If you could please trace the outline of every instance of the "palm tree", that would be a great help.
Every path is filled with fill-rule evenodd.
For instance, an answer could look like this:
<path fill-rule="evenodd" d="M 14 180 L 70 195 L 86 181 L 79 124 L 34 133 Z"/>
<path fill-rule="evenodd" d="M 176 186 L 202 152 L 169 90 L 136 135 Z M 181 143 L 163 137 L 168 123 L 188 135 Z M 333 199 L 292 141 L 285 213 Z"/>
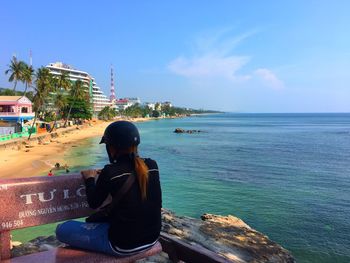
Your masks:
<path fill-rule="evenodd" d="M 56 82 L 56 92 L 58 89 L 67 91 L 71 89 L 72 83 L 69 78 L 69 74 L 66 72 L 62 72 L 62 74 L 55 78 Z"/>
<path fill-rule="evenodd" d="M 42 67 L 38 69 L 35 75 L 36 77 L 34 90 L 35 94 L 33 100 L 33 108 L 35 112 L 35 115 L 31 130 L 32 131 L 40 112 L 45 104 L 45 99 L 46 101 L 47 96 L 52 90 L 52 77 L 49 70 L 44 67 Z M 28 139 L 28 141 L 31 137 L 32 132 L 30 132 Z"/>
<path fill-rule="evenodd" d="M 66 119 L 64 125 L 65 128 L 69 119 L 72 108 L 73 107 L 76 100 L 79 99 L 87 99 L 86 96 L 87 92 L 86 91 L 87 88 L 85 83 L 80 80 L 78 80 L 74 82 L 70 90 L 70 95 L 72 99 L 69 110 Z"/>
<path fill-rule="evenodd" d="M 56 109 L 56 111 L 54 123 L 50 131 L 50 133 L 52 132 L 56 125 L 57 121 L 57 117 L 62 110 L 67 106 L 67 98 L 65 94 L 61 91 L 58 91 L 55 96 L 54 99 L 54 106 Z"/>
<path fill-rule="evenodd" d="M 10 74 L 9 81 L 9 82 L 13 82 L 14 80 L 14 86 L 13 90 L 15 93 L 17 84 L 18 81 L 22 81 L 23 79 L 24 72 L 26 63 L 22 61 L 18 61 L 16 57 L 14 55 L 11 61 L 9 66 L 8 64 L 8 68 L 9 67 L 5 72 L 5 75 Z"/>
<path fill-rule="evenodd" d="M 109 120 L 113 119 L 116 115 L 116 111 L 115 109 L 110 107 L 111 106 L 106 106 L 99 112 L 98 117 L 99 119 L 106 120 L 106 121 Z"/>
<path fill-rule="evenodd" d="M 32 66 L 24 63 L 24 67 L 22 79 L 25 83 L 25 90 L 23 96 L 25 96 L 27 91 L 28 87 L 31 87 L 34 75 L 34 70 Z"/>
<path fill-rule="evenodd" d="M 72 88 L 72 83 L 69 78 L 69 74 L 66 72 L 62 72 L 62 74 L 57 77 L 52 78 L 54 90 L 53 99 L 53 104 L 56 110 L 55 118 L 54 123 L 50 131 L 50 133 L 51 133 L 56 125 L 57 121 L 57 117 L 61 111 L 65 108 L 66 108 L 67 103 L 67 99 L 65 93 Z"/>

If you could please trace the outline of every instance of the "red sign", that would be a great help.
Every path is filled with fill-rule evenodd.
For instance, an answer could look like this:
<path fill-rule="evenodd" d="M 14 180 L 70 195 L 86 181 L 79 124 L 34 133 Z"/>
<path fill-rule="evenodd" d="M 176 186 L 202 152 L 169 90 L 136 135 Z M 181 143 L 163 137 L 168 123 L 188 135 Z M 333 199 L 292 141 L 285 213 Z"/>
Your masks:
<path fill-rule="evenodd" d="M 84 182 L 79 174 L 73 175 L 65 175 L 53 177 L 37 177 L 14 179 L 10 179 L 0 180 L 0 231 L 27 227 L 55 222 L 73 218 L 83 217 L 91 214 L 92 210 L 88 208 L 86 197 Z"/>

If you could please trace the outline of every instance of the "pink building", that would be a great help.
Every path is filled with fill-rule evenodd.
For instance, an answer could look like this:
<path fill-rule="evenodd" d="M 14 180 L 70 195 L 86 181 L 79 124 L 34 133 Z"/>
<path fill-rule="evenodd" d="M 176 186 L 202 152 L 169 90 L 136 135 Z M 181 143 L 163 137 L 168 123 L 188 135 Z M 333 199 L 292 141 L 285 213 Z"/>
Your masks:
<path fill-rule="evenodd" d="M 34 118 L 34 114 L 32 110 L 32 103 L 27 97 L 23 96 L 0 96 L 0 120 L 5 121 L 23 123 L 24 120 L 30 120 Z"/>

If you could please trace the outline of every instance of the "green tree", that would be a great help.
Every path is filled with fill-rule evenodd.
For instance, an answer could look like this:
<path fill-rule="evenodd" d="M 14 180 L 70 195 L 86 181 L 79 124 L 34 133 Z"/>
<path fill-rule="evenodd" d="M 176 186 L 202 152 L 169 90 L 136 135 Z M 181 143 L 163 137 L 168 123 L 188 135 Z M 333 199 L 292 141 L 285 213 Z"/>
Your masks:
<path fill-rule="evenodd" d="M 70 105 L 66 119 L 64 125 L 65 128 L 69 119 L 72 109 L 75 105 L 75 102 L 79 100 L 87 100 L 87 91 L 86 93 L 87 88 L 86 84 L 80 80 L 76 80 L 71 87 L 70 92 L 70 99 L 68 100 L 68 104 Z"/>
<path fill-rule="evenodd" d="M 28 87 L 31 87 L 33 81 L 34 75 L 34 70 L 32 66 L 24 63 L 23 67 L 23 72 L 22 81 L 24 81 L 25 85 L 25 89 L 23 95 L 24 96 L 26 96 L 27 91 Z"/>
<path fill-rule="evenodd" d="M 46 122 L 50 122 L 54 121 L 55 117 L 55 112 L 53 111 L 46 111 L 42 113 L 42 119 Z"/>
<path fill-rule="evenodd" d="M 60 75 L 52 78 L 54 90 L 51 95 L 52 95 L 52 104 L 55 110 L 54 119 L 54 123 L 52 127 L 51 128 L 50 133 L 52 132 L 55 127 L 57 122 L 57 118 L 60 116 L 63 116 L 63 112 L 66 107 L 68 102 L 67 97 L 67 92 L 71 89 L 72 85 L 72 83 L 69 78 L 68 72 L 64 72 Z"/>
<path fill-rule="evenodd" d="M 34 95 L 34 91 L 30 91 L 26 93 L 26 97 L 31 101 L 33 101 Z"/>
<path fill-rule="evenodd" d="M 69 97 L 68 100 L 69 110 L 70 110 L 69 113 L 70 114 L 72 118 L 81 119 L 91 119 L 92 117 L 92 112 L 90 103 L 84 98 L 75 98 Z M 68 107 L 67 105 L 67 107 L 66 110 Z"/>
<path fill-rule="evenodd" d="M 0 96 L 15 96 L 15 92 L 11 89 L 4 89 L 0 91 Z M 33 101 L 34 93 L 33 91 L 30 91 L 25 94 L 28 99 L 32 101 Z M 24 95 L 24 92 L 18 91 L 17 94 L 22 95 Z"/>
<path fill-rule="evenodd" d="M 153 110 L 152 113 L 152 117 L 158 118 L 160 116 L 160 112 L 157 110 Z"/>
<path fill-rule="evenodd" d="M 116 113 L 115 109 L 108 106 L 106 106 L 99 112 L 98 117 L 99 119 L 106 120 L 106 121 L 109 120 L 113 119 L 116 115 Z"/>
<path fill-rule="evenodd" d="M 34 120 L 32 126 L 30 130 L 31 131 L 29 135 L 28 140 L 31 138 L 32 132 L 36 122 L 41 110 L 43 110 L 47 96 L 52 90 L 52 79 L 50 72 L 47 68 L 43 67 L 42 67 L 38 69 L 37 70 L 35 76 L 36 76 L 34 91 L 35 94 L 33 98 L 33 108 L 35 112 L 35 115 Z"/>
<path fill-rule="evenodd" d="M 150 116 L 152 116 L 152 111 L 153 111 L 151 107 L 147 106 L 146 105 L 143 109 L 143 117 Z"/>
<path fill-rule="evenodd" d="M 125 109 L 124 112 L 125 115 L 131 117 L 142 117 L 143 113 L 143 112 L 139 104 L 135 104 Z"/>
<path fill-rule="evenodd" d="M 57 118 L 60 116 L 61 117 L 63 116 L 63 112 L 67 105 L 68 104 L 67 97 L 62 91 L 58 91 L 54 96 L 53 101 L 53 106 L 54 106 L 56 110 L 54 115 L 55 115 L 54 119 L 54 123 L 52 127 L 51 128 L 50 133 L 52 132 L 55 127 L 57 122 Z"/>
<path fill-rule="evenodd" d="M 167 115 L 171 116 L 172 114 L 172 107 L 169 106 L 171 105 L 166 104 L 162 106 L 162 112 L 166 115 Z"/>
<path fill-rule="evenodd" d="M 16 88 L 18 81 L 23 81 L 23 77 L 25 69 L 25 62 L 21 61 L 18 61 L 16 57 L 14 55 L 13 57 L 9 65 L 8 64 L 8 68 L 5 72 L 6 75 L 10 73 L 9 82 L 14 82 L 14 86 L 13 91 L 16 92 Z"/>
<path fill-rule="evenodd" d="M 1 91 L 0 90 L 0 95 L 3 96 L 14 96 L 15 94 L 15 92 L 13 90 L 9 89 L 5 89 Z"/>
<path fill-rule="evenodd" d="M 55 78 L 55 83 L 56 91 L 60 90 L 67 91 L 71 89 L 72 83 L 70 79 L 69 78 L 69 74 L 66 72 L 62 72 L 62 74 L 56 77 Z"/>

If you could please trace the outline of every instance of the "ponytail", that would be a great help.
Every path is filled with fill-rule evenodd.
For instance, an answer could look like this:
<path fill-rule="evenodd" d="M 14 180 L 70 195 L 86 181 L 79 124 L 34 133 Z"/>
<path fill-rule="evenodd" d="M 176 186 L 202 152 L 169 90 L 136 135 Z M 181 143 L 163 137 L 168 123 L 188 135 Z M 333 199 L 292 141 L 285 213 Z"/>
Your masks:
<path fill-rule="evenodd" d="M 139 156 L 135 156 L 134 160 L 135 164 L 135 168 L 140 188 L 142 200 L 143 199 L 144 201 L 147 197 L 147 193 L 148 177 L 148 168 L 143 159 L 142 160 Z"/>
<path fill-rule="evenodd" d="M 137 153 L 137 146 L 134 146 L 129 149 L 129 152 L 133 153 L 134 159 L 134 165 L 137 176 L 138 183 L 139 183 L 142 200 L 145 200 L 147 197 L 148 176 L 148 168 L 143 159 L 140 158 Z"/>

